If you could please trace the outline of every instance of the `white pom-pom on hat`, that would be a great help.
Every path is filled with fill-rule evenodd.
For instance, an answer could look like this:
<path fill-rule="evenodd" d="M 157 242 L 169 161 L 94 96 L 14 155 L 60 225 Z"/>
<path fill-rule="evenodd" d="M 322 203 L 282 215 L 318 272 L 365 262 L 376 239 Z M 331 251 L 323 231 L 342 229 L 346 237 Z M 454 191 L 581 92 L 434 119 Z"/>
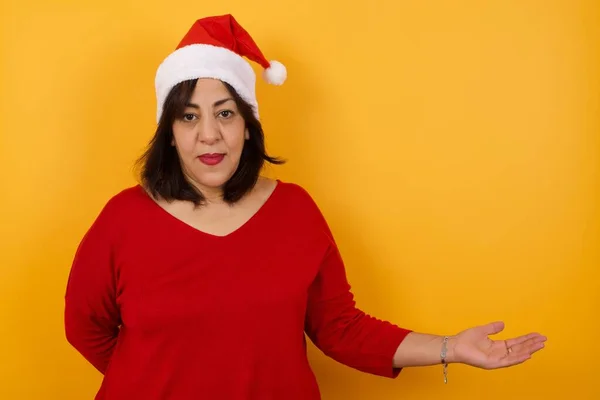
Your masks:
<path fill-rule="evenodd" d="M 266 82 L 270 84 L 277 85 L 282 85 L 285 81 L 287 77 L 287 70 L 285 66 L 280 62 L 275 60 L 271 60 L 269 64 L 270 64 L 268 68 L 263 71 L 263 77 Z"/>

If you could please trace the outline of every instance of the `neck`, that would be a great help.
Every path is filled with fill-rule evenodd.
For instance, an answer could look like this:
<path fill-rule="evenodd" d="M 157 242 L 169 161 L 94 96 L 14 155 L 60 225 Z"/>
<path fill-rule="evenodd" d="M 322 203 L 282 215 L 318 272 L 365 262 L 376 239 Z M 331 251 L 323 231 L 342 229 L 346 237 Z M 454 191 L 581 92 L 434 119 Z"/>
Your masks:
<path fill-rule="evenodd" d="M 204 197 L 207 204 L 211 204 L 214 205 L 223 203 L 223 193 L 222 189 L 218 188 L 205 188 L 197 187 L 197 189 L 201 192 L 203 197 Z"/>
<path fill-rule="evenodd" d="M 215 205 L 223 203 L 223 189 L 220 187 L 215 188 L 211 187 L 205 187 L 196 183 L 195 181 L 190 183 L 201 193 L 205 200 L 208 205 Z"/>

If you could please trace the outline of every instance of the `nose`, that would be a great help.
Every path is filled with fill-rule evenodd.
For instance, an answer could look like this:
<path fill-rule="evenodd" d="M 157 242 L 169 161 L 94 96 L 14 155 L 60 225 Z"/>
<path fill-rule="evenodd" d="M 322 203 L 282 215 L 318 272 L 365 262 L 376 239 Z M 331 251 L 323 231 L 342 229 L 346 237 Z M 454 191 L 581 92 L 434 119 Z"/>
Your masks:
<path fill-rule="evenodd" d="M 221 137 L 221 133 L 217 121 L 213 118 L 201 118 L 200 124 L 199 122 L 198 127 L 198 140 L 203 143 L 209 145 L 214 143 L 218 141 Z"/>

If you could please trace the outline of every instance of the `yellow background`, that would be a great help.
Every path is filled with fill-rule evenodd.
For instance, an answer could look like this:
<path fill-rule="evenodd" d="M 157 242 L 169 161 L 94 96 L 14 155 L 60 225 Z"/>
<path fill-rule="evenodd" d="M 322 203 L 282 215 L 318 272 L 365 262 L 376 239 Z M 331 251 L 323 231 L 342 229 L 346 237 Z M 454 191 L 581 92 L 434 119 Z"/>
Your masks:
<path fill-rule="evenodd" d="M 500 318 L 508 325 L 499 338 L 538 330 L 550 337 L 546 349 L 525 365 L 491 372 L 458 365 L 449 369 L 449 385 L 443 385 L 441 367 L 407 369 L 394 381 L 363 374 L 333 362 L 311 347 L 310 356 L 325 399 L 599 399 L 598 362 L 600 287 L 600 8 L 596 0 L 395 1 L 287 0 L 210 2 L 206 1 L 6 1 L 0 6 L 1 52 L 0 178 L 2 183 L 0 257 L 0 399 L 92 399 L 101 378 L 64 340 L 62 318 L 64 285 L 76 245 L 106 200 L 122 188 L 135 183 L 131 165 L 152 135 L 155 111 L 153 82 L 156 65 L 176 44 L 197 17 L 230 12 L 245 26 L 268 56 L 286 63 L 290 75 L 284 87 L 267 86 L 259 77 L 258 92 L 270 152 L 290 160 L 285 167 L 268 169 L 270 175 L 303 184 L 320 204 L 340 244 L 359 305 L 372 314 L 423 332 L 449 333 Z"/>

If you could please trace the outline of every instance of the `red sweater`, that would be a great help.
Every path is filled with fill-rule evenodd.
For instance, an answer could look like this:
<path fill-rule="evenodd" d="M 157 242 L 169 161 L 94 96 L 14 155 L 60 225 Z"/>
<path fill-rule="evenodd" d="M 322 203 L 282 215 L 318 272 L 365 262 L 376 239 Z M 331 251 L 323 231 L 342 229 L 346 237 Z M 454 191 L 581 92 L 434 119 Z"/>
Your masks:
<path fill-rule="evenodd" d="M 386 377 L 396 377 L 401 370 L 392 368 L 393 353 L 410 331 L 370 316 L 356 308 L 341 258 L 326 221 L 308 193 L 297 184 L 280 182 L 266 204 L 243 226 L 229 235 L 221 237 L 199 231 L 172 216 L 150 199 L 139 185 L 123 190 L 108 201 L 78 247 L 68 281 L 65 299 L 65 326 L 67 339 L 104 377 L 96 399 L 119 400 L 124 399 L 165 400 L 213 399 L 230 400 L 320 400 L 317 382 L 307 361 L 305 335 L 329 357 L 358 370 Z"/>

